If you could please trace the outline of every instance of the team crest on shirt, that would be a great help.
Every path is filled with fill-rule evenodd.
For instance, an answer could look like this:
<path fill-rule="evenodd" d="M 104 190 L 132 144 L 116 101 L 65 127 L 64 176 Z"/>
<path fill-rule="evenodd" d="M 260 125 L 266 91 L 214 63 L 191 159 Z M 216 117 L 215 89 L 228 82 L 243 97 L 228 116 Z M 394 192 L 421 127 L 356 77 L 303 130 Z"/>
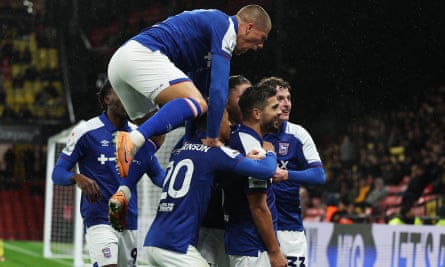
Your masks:
<path fill-rule="evenodd" d="M 279 145 L 278 153 L 279 155 L 283 155 L 284 156 L 288 154 L 289 145 L 291 144 L 287 143 L 284 143 L 280 142 Z"/>
<path fill-rule="evenodd" d="M 109 247 L 105 247 L 107 248 L 103 248 L 102 251 L 103 254 L 105 258 L 110 258 L 111 256 L 111 251 Z"/>

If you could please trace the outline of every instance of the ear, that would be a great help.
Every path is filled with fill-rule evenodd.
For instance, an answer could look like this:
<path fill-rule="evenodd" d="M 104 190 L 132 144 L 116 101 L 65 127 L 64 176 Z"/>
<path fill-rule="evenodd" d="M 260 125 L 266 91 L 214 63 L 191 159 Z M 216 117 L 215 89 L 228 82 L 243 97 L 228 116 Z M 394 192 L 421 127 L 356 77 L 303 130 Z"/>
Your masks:
<path fill-rule="evenodd" d="M 260 110 L 257 108 L 253 108 L 251 112 L 252 112 L 252 117 L 256 119 L 257 120 L 259 120 L 261 117 L 261 110 Z"/>
<path fill-rule="evenodd" d="M 113 96 L 112 94 L 109 94 L 105 96 L 104 99 L 104 103 L 107 105 L 109 105 L 112 100 Z"/>
<path fill-rule="evenodd" d="M 254 26 L 253 23 L 247 23 L 246 26 L 246 35 L 252 30 Z"/>

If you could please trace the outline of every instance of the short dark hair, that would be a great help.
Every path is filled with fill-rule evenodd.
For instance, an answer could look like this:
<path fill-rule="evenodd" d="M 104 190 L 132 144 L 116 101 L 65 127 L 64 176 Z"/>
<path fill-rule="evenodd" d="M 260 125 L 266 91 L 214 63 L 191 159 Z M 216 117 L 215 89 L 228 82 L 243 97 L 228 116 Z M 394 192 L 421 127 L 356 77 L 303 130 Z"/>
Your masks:
<path fill-rule="evenodd" d="M 105 97 L 111 93 L 112 89 L 112 87 L 110 81 L 107 79 L 106 79 L 103 84 L 100 88 L 98 92 L 96 93 L 100 107 L 101 109 L 106 110 L 107 106 L 104 101 Z"/>
<path fill-rule="evenodd" d="M 233 75 L 229 77 L 229 88 L 230 90 L 235 88 L 236 86 L 244 84 L 251 84 L 251 83 L 245 76 L 241 75 Z"/>
<path fill-rule="evenodd" d="M 276 94 L 276 89 L 269 86 L 256 86 L 252 86 L 246 89 L 246 90 L 240 98 L 239 100 L 239 104 L 241 112 L 244 118 L 249 118 L 251 111 L 255 108 L 260 109 L 258 110 L 263 110 L 267 104 L 267 100 L 271 97 L 274 97 Z"/>
<path fill-rule="evenodd" d="M 269 86 L 274 88 L 281 87 L 289 90 L 290 93 L 291 91 L 291 85 L 287 81 L 282 78 L 274 76 L 269 76 L 271 77 L 267 77 L 260 80 L 257 85 L 265 86 Z"/>

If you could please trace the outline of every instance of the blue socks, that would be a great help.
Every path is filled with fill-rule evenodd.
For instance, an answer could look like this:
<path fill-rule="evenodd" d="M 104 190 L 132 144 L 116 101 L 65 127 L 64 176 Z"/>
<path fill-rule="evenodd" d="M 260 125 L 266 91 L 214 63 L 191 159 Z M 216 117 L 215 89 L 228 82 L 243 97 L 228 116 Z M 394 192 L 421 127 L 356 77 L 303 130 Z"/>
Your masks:
<path fill-rule="evenodd" d="M 150 138 L 152 136 L 160 135 L 166 133 L 183 125 L 185 121 L 199 117 L 201 115 L 202 111 L 198 103 L 194 100 L 190 98 L 179 98 L 171 100 L 167 103 L 157 112 L 140 126 L 137 130 L 143 134 L 146 139 Z"/>
<path fill-rule="evenodd" d="M 128 175 L 123 179 L 121 179 L 121 185 L 127 186 L 131 188 L 135 187 L 138 182 L 142 176 L 147 170 L 148 166 L 151 162 L 152 158 L 156 151 L 156 145 L 152 142 L 145 142 L 144 144 L 138 151 L 134 157 L 132 162 L 129 168 Z"/>

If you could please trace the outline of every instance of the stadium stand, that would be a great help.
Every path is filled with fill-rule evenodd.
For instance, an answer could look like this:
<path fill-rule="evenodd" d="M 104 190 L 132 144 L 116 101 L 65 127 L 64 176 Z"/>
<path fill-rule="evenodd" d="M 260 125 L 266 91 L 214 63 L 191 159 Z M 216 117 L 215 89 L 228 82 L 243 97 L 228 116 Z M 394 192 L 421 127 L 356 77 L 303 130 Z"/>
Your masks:
<path fill-rule="evenodd" d="M 421 172 L 428 179 L 427 192 L 423 189 L 414 203 L 416 215 L 431 223 L 438 215 L 437 211 L 443 204 L 444 146 L 445 86 L 419 90 L 419 95 L 413 96 L 410 106 L 401 108 L 395 105 L 388 110 L 366 114 L 352 121 L 342 131 L 335 129 L 336 135 L 326 138 L 320 133 L 314 133 L 315 140 L 323 140 L 319 149 L 323 162 L 331 181 L 324 187 L 307 187 L 309 198 L 319 203 L 310 202 L 304 214 L 306 221 L 325 221 L 328 213 L 328 206 L 344 197 L 354 202 L 357 218 L 368 217 L 367 222 L 384 223 L 398 212 L 411 182 L 416 175 L 411 171 L 414 164 L 435 172 Z M 67 125 L 66 88 L 62 76 L 61 51 L 57 45 L 57 41 L 61 34 L 56 28 L 44 24 L 38 14 L 31 18 L 21 9 L 11 13 L 11 9 L 3 7 L 0 11 L 0 18 L 3 28 L 0 44 L 0 121 L 21 121 L 27 123 L 29 119 L 60 119 Z M 104 21 L 85 20 L 90 25 L 81 25 L 86 42 L 81 43 L 86 51 L 83 55 L 95 61 L 92 67 L 85 60 L 72 66 L 72 85 L 78 86 L 79 104 L 83 100 L 82 96 L 91 95 L 91 88 L 84 85 L 92 84 L 104 70 L 108 57 L 121 42 L 144 27 L 180 10 L 195 8 L 191 1 L 148 1 L 146 10 L 137 7 L 139 11 L 124 10 L 119 18 L 114 12 Z M 0 216 L 0 236 L 6 239 L 42 239 L 43 209 L 43 186 L 40 182 L 43 177 L 46 157 L 41 155 L 41 162 L 36 162 L 34 169 L 37 181 L 29 182 L 29 177 L 19 168 L 13 167 L 12 175 L 7 175 L 6 164 L 2 157 L 0 167 L 0 211 L 6 216 Z M 358 181 L 366 179 L 370 186 L 368 193 L 372 190 L 372 182 L 379 177 L 383 180 L 387 194 L 372 210 L 364 203 L 355 203 Z M 340 153 L 346 135 L 352 143 L 355 157 L 346 160 Z M 232 12 L 247 1 L 218 1 L 222 9 Z M 94 1 L 82 1 L 81 8 L 94 10 L 91 5 L 100 5 Z M 79 82 L 75 73 L 85 70 L 86 82 Z M 7 200 L 14 198 L 17 194 L 24 196 L 22 202 L 13 203 Z M 206 7 L 206 1 L 196 1 L 195 6 Z M 74 49 L 65 52 L 74 55 L 79 51 Z M 84 105 L 76 105 L 76 109 L 89 109 Z M 19 149 L 14 148 L 13 153 L 19 158 Z M 259 1 L 263 6 L 273 1 Z M 33 209 L 25 203 L 36 203 Z M 66 214 L 71 213 L 67 207 Z"/>

